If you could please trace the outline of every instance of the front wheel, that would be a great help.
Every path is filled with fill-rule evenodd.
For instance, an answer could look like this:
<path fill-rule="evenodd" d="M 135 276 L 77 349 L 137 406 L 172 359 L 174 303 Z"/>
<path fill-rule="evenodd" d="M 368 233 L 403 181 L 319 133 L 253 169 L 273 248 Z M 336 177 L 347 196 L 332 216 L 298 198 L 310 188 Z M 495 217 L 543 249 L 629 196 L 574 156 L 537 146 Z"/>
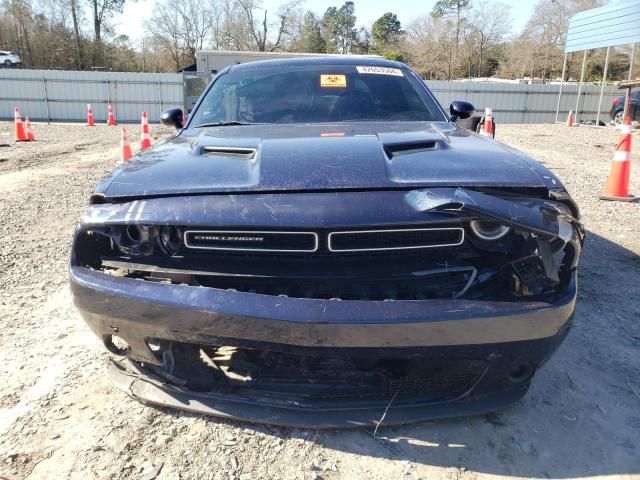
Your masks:
<path fill-rule="evenodd" d="M 616 125 L 620 125 L 623 124 L 624 120 L 624 111 L 621 110 L 621 111 L 616 112 L 614 116 L 614 122 Z"/>
<path fill-rule="evenodd" d="M 8 67 L 10 67 L 12 64 L 11 60 L 8 59 L 4 61 L 4 65 Z"/>

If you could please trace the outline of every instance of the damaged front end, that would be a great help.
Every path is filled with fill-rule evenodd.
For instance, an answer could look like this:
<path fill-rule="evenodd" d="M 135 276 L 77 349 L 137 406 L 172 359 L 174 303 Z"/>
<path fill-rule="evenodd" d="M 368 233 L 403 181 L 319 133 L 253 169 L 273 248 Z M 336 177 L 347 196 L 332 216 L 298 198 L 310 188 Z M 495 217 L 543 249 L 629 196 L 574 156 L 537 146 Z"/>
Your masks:
<path fill-rule="evenodd" d="M 585 232 L 583 227 L 577 218 L 578 214 L 575 204 L 566 204 L 550 199 L 502 197 L 467 189 L 445 189 L 413 190 L 406 195 L 407 203 L 420 212 L 438 212 L 455 215 L 470 215 L 475 218 L 469 220 L 469 227 L 473 234 L 470 239 L 474 247 L 481 251 L 504 255 L 499 262 L 480 272 L 473 285 L 475 293 L 474 298 L 485 298 L 506 293 L 511 297 L 527 298 L 538 297 L 565 289 L 572 273 L 577 267 Z"/>
<path fill-rule="evenodd" d="M 576 299 L 576 271 L 584 236 L 576 207 L 562 190 L 550 193 L 482 189 L 433 188 L 408 191 L 321 193 L 163 198 L 91 206 L 76 234 L 71 261 L 72 288 L 75 301 L 85 319 L 114 355 L 111 370 L 115 383 L 132 396 L 151 403 L 222 416 L 285 425 L 332 427 L 376 424 L 391 403 L 385 424 L 483 412 L 507 405 L 523 396 L 536 369 L 548 359 L 567 333 Z M 285 207 L 301 205 L 323 205 L 322 210 Z"/>

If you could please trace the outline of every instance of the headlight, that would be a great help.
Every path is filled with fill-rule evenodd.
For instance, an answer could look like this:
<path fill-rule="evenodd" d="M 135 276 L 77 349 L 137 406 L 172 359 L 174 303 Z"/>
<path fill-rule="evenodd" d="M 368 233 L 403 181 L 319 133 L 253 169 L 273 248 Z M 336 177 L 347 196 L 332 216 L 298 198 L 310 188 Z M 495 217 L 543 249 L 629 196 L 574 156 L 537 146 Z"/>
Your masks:
<path fill-rule="evenodd" d="M 483 240 L 492 241 L 497 240 L 505 236 L 510 231 L 510 227 L 499 223 L 499 222 L 474 220 L 470 222 L 470 228 L 477 237 Z"/>

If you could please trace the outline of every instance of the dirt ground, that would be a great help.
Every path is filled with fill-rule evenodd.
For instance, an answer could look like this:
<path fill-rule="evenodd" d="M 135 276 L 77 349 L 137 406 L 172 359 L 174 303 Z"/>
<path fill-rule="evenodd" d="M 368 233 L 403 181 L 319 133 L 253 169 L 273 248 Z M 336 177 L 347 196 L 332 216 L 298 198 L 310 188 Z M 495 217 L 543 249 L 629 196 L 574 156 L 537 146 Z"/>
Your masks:
<path fill-rule="evenodd" d="M 370 430 L 308 431 L 245 424 L 145 406 L 130 399 L 111 385 L 105 371 L 107 354 L 72 306 L 66 268 L 72 232 L 98 179 L 112 168 L 118 156 L 119 130 L 102 126 L 91 129 L 77 125 L 34 125 L 38 143 L 13 144 L 11 123 L 0 123 L 0 450 L 0 478 L 111 479 L 315 479 L 364 478 L 387 479 L 574 478 L 591 477 L 640 478 L 640 205 L 597 201 L 608 173 L 616 136 L 615 130 L 541 125 L 499 125 L 497 139 L 534 156 L 558 174 L 578 202 L 589 234 L 580 271 L 580 295 L 573 331 L 550 363 L 537 374 L 529 394 L 515 405 L 495 414 L 381 429 L 375 439 Z M 640 194 L 639 142 L 635 136 L 631 191 Z M 154 141 L 171 131 L 152 125 Z M 134 126 L 131 137 L 137 141 L 139 131 Z"/>

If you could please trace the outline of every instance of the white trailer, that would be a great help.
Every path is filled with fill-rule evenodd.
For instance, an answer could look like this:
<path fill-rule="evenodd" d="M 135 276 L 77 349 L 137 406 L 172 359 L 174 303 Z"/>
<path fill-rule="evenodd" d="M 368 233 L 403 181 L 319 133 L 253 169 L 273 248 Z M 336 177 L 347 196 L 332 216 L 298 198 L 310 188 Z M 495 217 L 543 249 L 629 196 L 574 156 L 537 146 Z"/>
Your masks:
<path fill-rule="evenodd" d="M 273 52 L 240 51 L 206 50 L 196 51 L 196 58 L 197 72 L 215 75 L 228 66 L 238 64 L 254 61 L 263 60 L 285 58 L 313 56 L 329 56 L 329 54 L 305 53 Z"/>

